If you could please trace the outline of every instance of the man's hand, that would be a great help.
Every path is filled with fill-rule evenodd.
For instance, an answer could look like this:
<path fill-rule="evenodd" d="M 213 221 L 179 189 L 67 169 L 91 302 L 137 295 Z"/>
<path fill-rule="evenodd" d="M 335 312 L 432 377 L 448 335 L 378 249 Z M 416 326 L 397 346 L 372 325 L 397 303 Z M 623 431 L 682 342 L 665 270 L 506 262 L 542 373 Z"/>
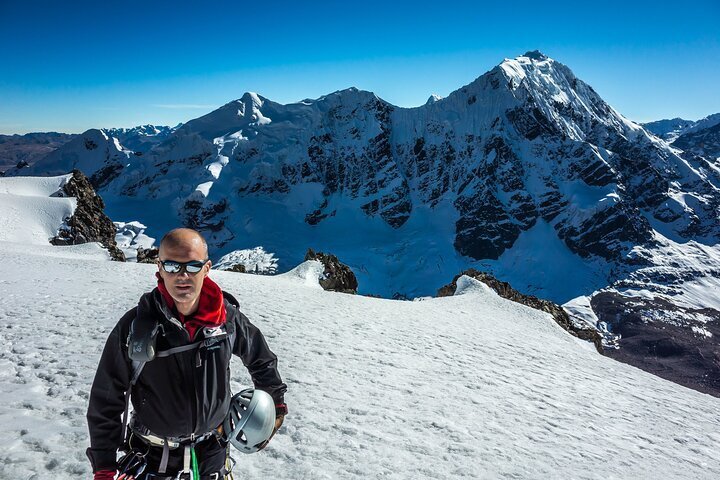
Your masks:
<path fill-rule="evenodd" d="M 271 437 L 279 430 L 283 423 L 285 415 L 280 415 L 276 417 L 275 425 L 273 433 L 271 436 Z"/>
<path fill-rule="evenodd" d="M 278 415 L 276 418 L 274 429 L 269 439 L 264 442 L 258 447 L 258 451 L 263 450 L 268 444 L 278 430 L 279 430 L 283 423 L 285 415 Z"/>

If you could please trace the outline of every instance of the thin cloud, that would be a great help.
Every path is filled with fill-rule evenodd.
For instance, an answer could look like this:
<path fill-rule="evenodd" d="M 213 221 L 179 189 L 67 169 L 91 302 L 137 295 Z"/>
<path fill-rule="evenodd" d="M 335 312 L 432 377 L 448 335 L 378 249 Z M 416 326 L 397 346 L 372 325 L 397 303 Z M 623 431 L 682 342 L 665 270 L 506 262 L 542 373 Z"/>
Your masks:
<path fill-rule="evenodd" d="M 170 109 L 204 109 L 204 110 L 217 108 L 217 105 L 189 104 L 152 104 L 151 107 Z"/>

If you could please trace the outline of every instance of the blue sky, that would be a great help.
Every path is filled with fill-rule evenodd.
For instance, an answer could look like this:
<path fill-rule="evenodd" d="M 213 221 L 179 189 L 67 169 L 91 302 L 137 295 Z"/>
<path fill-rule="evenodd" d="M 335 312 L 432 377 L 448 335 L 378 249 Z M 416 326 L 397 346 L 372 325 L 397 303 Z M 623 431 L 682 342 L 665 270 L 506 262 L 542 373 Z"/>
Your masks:
<path fill-rule="evenodd" d="M 622 114 L 638 122 L 677 116 L 694 120 L 720 111 L 720 1 L 695 1 L 672 8 L 656 2 L 609 1 L 589 7 L 576 2 L 453 2 L 375 2 L 250 2 L 117 1 L 113 2 L 0 0 L 0 45 L 4 45 L 0 67 L 0 133 L 43 131 L 81 132 L 92 127 L 127 127 L 147 123 L 172 125 L 195 118 L 252 90 L 281 104 L 312 98 L 352 86 L 375 92 L 380 97 L 398 106 L 418 106 L 433 92 L 444 96 L 475 79 L 502 61 L 536 49 L 567 65 Z"/>

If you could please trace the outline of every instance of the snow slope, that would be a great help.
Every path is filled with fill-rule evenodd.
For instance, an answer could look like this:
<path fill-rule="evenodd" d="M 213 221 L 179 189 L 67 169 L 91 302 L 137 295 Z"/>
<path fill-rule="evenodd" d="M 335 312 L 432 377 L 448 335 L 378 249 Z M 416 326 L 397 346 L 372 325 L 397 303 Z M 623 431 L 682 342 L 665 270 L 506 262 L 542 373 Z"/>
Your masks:
<path fill-rule="evenodd" d="M 220 270 L 228 270 L 241 263 L 245 267 L 245 271 L 252 273 L 272 274 L 276 273 L 278 260 L 275 258 L 273 253 L 267 252 L 260 246 L 250 249 L 246 249 L 233 251 L 221 257 L 217 263 L 211 267 Z"/>
<path fill-rule="evenodd" d="M 73 213 L 76 207 L 76 200 L 72 198 L 57 198 L 63 196 L 62 188 L 72 175 L 63 175 L 54 177 L 8 178 L 0 178 L 0 208 L 2 212 L 0 219 L 0 241 L 9 241 L 21 244 L 40 245 L 48 245 L 50 239 L 56 235 L 65 218 L 69 218 Z"/>
<path fill-rule="evenodd" d="M 459 281 L 458 295 L 415 302 L 396 301 L 326 292 L 307 282 L 315 268 L 310 261 L 291 275 L 276 277 L 212 271 L 210 276 L 240 299 L 242 310 L 261 328 L 280 360 L 280 370 L 289 387 L 286 399 L 291 411 L 284 426 L 266 451 L 248 456 L 237 455 L 236 478 L 318 479 L 353 478 L 429 479 L 482 478 L 719 478 L 720 400 L 685 388 L 601 356 L 562 330 L 548 315 L 497 297 L 482 285 L 466 278 Z M 120 315 L 153 285 L 155 266 L 84 259 L 71 251 L 52 246 L 61 256 L 19 251 L 12 242 L 0 242 L 0 329 L 0 431 L 0 478 L 73 479 L 90 477 L 89 466 L 84 454 L 88 441 L 85 418 L 89 389 L 104 341 Z M 250 382 L 240 361 L 233 363 L 234 392 Z"/>
<path fill-rule="evenodd" d="M 59 228 L 65 220 L 73 215 L 77 203 L 75 198 L 63 198 L 63 186 L 73 175 L 62 175 L 53 177 L 0 177 L 0 242 L 5 242 L 5 248 L 19 252 L 34 251 L 38 253 L 42 252 L 51 257 L 60 255 L 77 256 L 84 258 L 109 259 L 108 252 L 96 243 L 63 247 L 54 247 L 49 243 L 50 239 L 56 236 Z"/>

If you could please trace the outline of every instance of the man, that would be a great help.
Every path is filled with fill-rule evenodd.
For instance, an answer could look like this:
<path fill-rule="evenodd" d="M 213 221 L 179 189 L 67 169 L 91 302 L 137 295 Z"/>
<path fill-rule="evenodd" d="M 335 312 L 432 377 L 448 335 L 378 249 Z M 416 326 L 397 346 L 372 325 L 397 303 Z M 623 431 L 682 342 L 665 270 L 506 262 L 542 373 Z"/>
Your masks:
<path fill-rule="evenodd" d="M 91 391 L 87 416 L 91 445 L 86 452 L 93 466 L 94 480 L 113 479 L 118 467 L 116 459 L 118 450 L 130 448 L 141 452 L 148 468 L 139 478 L 174 478 L 179 472 L 188 470 L 188 445 L 193 447 L 193 457 L 202 479 L 224 479 L 227 449 L 219 431 L 230 404 L 229 365 L 232 354 L 239 355 L 250 373 L 255 387 L 270 394 L 276 405 L 275 431 L 279 429 L 287 412 L 283 397 L 287 388 L 277 370 L 277 358 L 269 349 L 262 334 L 239 310 L 237 301 L 217 286 L 208 276 L 211 265 L 205 240 L 195 230 L 180 228 L 166 234 L 160 242 L 156 288 L 142 296 L 138 305 L 123 316 L 111 333 L 104 348 Z M 141 331 L 153 331 L 157 357 L 143 363 L 141 371 L 130 359 L 128 345 Z M 121 418 L 128 405 L 124 394 L 130 390 L 134 410 L 128 438 L 123 438 L 124 425 Z M 131 378 L 138 371 L 137 381 L 131 387 Z M 161 352 L 176 351 L 161 358 Z M 131 475 L 119 475 L 126 480 L 132 479 Z M 132 342 L 133 355 L 139 351 Z M 197 348 L 190 345 L 200 342 Z"/>

